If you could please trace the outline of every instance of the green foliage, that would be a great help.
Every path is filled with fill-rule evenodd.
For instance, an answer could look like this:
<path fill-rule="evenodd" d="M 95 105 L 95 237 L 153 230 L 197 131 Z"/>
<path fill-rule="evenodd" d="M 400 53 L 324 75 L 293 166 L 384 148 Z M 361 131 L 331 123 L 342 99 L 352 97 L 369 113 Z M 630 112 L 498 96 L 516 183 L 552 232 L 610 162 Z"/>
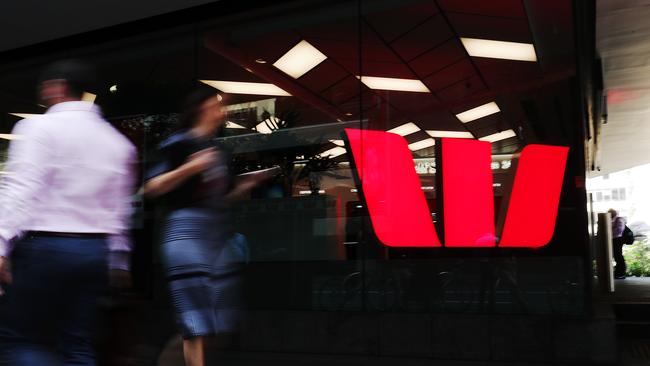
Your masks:
<path fill-rule="evenodd" d="M 627 274 L 630 276 L 645 277 L 650 276 L 650 244 L 646 238 L 642 240 L 638 240 L 632 245 L 628 245 L 624 246 L 623 251 L 627 267 Z"/>

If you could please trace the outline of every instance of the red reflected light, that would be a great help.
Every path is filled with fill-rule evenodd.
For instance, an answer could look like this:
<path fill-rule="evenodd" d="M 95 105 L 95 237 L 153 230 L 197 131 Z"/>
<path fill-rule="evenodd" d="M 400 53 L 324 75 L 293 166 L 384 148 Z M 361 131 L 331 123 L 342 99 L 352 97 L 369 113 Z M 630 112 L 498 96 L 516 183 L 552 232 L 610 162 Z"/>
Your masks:
<path fill-rule="evenodd" d="M 412 155 L 404 138 L 396 134 L 377 131 L 345 129 L 368 209 L 376 235 L 383 244 L 394 247 L 441 247 L 420 182 L 414 167 Z"/>
<path fill-rule="evenodd" d="M 510 198 L 502 238 L 498 246 L 507 247 L 521 247 L 538 248 L 547 244 L 552 238 L 556 221 L 568 151 L 567 147 L 540 145 L 528 145 L 522 151 L 518 160 L 516 174 Z"/>
<path fill-rule="evenodd" d="M 607 105 L 615 105 L 622 104 L 626 102 L 630 101 L 636 98 L 636 94 L 634 91 L 622 89 L 612 89 L 607 91 Z"/>
<path fill-rule="evenodd" d="M 491 167 L 491 147 L 489 142 L 460 139 L 442 139 L 442 171 L 444 215 L 444 242 L 446 247 L 495 247 L 494 205 L 493 192 L 493 179 Z"/>
<path fill-rule="evenodd" d="M 375 232 L 379 240 L 385 245 L 395 247 L 440 247 L 441 243 L 437 236 L 420 182 L 406 140 L 399 135 L 378 131 L 346 129 L 349 145 Z M 486 142 L 455 139 L 442 139 L 442 194 L 444 211 L 445 247 L 496 247 L 490 144 Z M 519 155 L 515 177 L 509 201 L 504 199 L 507 209 L 502 237 L 498 246 L 538 248 L 547 244 L 552 239 L 559 204 L 568 152 L 568 147 L 540 145 L 530 145 L 525 147 Z"/>

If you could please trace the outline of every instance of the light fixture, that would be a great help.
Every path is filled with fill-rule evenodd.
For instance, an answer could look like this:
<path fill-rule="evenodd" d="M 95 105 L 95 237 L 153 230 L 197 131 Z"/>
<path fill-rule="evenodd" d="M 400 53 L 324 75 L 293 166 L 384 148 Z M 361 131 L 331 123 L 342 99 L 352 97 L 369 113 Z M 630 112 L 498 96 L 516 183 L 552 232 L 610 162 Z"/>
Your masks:
<path fill-rule="evenodd" d="M 476 107 L 456 115 L 456 116 L 461 122 L 466 123 L 482 118 L 486 116 L 500 112 L 498 105 L 494 101 L 486 104 Z"/>
<path fill-rule="evenodd" d="M 260 95 L 283 96 L 290 96 L 290 94 L 277 86 L 273 84 L 266 83 L 246 82 L 229 81 L 209 80 L 199 80 L 202 82 L 226 93 L 239 94 Z"/>
<path fill-rule="evenodd" d="M 430 130 L 425 131 L 432 137 L 437 138 L 474 138 L 474 135 L 472 133 L 464 131 L 448 131 Z"/>
<path fill-rule="evenodd" d="M 327 157 L 334 158 L 344 154 L 346 154 L 347 150 L 345 148 L 341 147 L 335 147 L 319 154 L 320 157 Z"/>
<path fill-rule="evenodd" d="M 298 194 L 303 195 L 309 195 L 313 194 L 313 191 L 309 190 L 302 190 L 298 192 L 300 193 Z M 318 194 L 325 194 L 325 190 L 320 190 L 319 189 Z"/>
<path fill-rule="evenodd" d="M 273 64 L 277 68 L 296 79 L 297 79 L 328 58 L 316 48 L 306 41 L 302 40 Z"/>
<path fill-rule="evenodd" d="M 383 90 L 404 91 L 409 92 L 430 93 L 430 91 L 420 80 L 414 79 L 405 79 L 393 78 L 379 77 L 361 76 L 357 76 L 361 82 L 371 89 Z"/>
<path fill-rule="evenodd" d="M 89 92 L 84 92 L 82 96 L 81 100 L 87 102 L 94 103 L 96 99 L 97 95 Z"/>
<path fill-rule="evenodd" d="M 247 127 L 240 125 L 236 123 L 230 121 L 226 121 L 225 126 L 226 128 L 235 129 L 247 129 Z"/>
<path fill-rule="evenodd" d="M 267 62 L 267 61 L 261 58 L 259 58 L 255 60 L 256 63 L 261 64 L 266 64 Z"/>
<path fill-rule="evenodd" d="M 118 89 L 117 85 L 116 84 L 109 87 L 109 92 L 112 93 L 116 93 Z"/>
<path fill-rule="evenodd" d="M 406 136 L 416 132 L 420 131 L 420 128 L 415 124 L 411 122 L 404 124 L 395 128 L 389 130 L 386 132 L 397 134 L 401 136 Z"/>
<path fill-rule="evenodd" d="M 434 146 L 435 144 L 435 140 L 430 138 L 423 140 L 413 143 L 409 144 L 408 146 L 411 151 L 416 151 L 430 147 Z"/>
<path fill-rule="evenodd" d="M 470 56 L 479 57 L 502 59 L 533 62 L 537 61 L 534 44 L 501 41 L 471 38 L 461 38 L 461 41 Z"/>
<path fill-rule="evenodd" d="M 509 130 L 504 131 L 493 134 L 479 138 L 480 141 L 494 142 L 517 136 L 513 129 L 509 129 Z"/>
<path fill-rule="evenodd" d="M 36 116 L 40 116 L 42 114 L 24 113 L 8 113 L 11 115 L 24 119 L 31 118 Z"/>

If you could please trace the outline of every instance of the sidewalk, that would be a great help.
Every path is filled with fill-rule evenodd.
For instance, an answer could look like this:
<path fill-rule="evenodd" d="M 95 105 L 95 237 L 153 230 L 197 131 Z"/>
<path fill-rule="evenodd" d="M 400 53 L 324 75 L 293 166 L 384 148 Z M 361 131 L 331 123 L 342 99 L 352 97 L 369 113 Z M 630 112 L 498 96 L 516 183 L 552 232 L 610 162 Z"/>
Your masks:
<path fill-rule="evenodd" d="M 206 366 L 318 366 L 446 366 L 552 366 L 548 364 L 530 363 L 481 362 L 444 360 L 417 358 L 369 357 L 350 355 L 333 355 L 290 353 L 223 351 L 217 354 L 208 354 Z M 166 351 L 161 355 L 158 366 L 176 366 L 183 365 L 181 339 L 177 338 L 169 343 Z M 562 366 L 555 363 L 553 366 Z"/>

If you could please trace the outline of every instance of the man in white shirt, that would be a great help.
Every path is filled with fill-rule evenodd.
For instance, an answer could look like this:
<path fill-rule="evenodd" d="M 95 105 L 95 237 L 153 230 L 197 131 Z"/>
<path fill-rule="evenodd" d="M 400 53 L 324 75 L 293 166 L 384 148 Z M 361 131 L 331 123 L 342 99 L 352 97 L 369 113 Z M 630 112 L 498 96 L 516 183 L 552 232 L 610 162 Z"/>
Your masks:
<path fill-rule="evenodd" d="M 0 348 L 10 365 L 47 365 L 54 364 L 95 365 L 91 342 L 96 299 L 106 290 L 108 274 L 114 279 L 128 280 L 128 262 L 131 245 L 127 234 L 134 180 L 133 170 L 136 160 L 136 150 L 128 140 L 103 119 L 100 109 L 92 103 L 80 101 L 92 77 L 89 68 L 77 61 L 61 61 L 50 66 L 42 74 L 39 90 L 41 101 L 48 109 L 44 115 L 22 120 L 15 126 L 8 159 L 0 186 L 0 285 L 3 289 L 0 299 Z"/>

